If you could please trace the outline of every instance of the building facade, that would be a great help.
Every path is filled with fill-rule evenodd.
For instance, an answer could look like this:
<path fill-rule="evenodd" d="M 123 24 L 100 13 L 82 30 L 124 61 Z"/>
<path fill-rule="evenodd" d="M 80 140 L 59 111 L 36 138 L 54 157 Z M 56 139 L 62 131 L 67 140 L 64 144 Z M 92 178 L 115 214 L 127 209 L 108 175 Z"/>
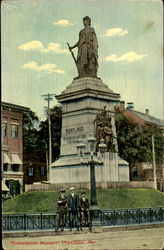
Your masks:
<path fill-rule="evenodd" d="M 18 194 L 21 194 L 23 190 L 23 133 L 22 129 L 23 115 L 24 112 L 29 110 L 29 108 L 9 103 L 3 102 L 1 103 L 2 125 L 2 177 L 3 181 L 9 189 L 9 192 L 10 196 L 14 196 Z"/>
<path fill-rule="evenodd" d="M 126 102 L 122 101 L 120 107 L 116 106 L 116 109 L 118 109 L 123 112 L 124 116 L 140 126 L 147 126 L 145 125 L 151 126 L 155 126 L 161 129 L 164 137 L 164 121 L 153 116 L 149 114 L 149 109 L 145 109 L 145 113 L 141 112 L 135 110 L 134 107 L 133 103 L 127 103 L 127 107 L 125 109 L 125 103 Z M 133 179 L 136 180 L 146 181 L 150 181 L 154 180 L 154 171 L 152 162 L 147 162 L 145 163 L 138 163 L 134 169 L 133 170 Z M 163 147 L 163 155 L 160 160 L 156 166 L 157 186 L 159 190 L 164 191 L 164 174 L 163 176 L 164 170 L 164 144 L 160 146 Z"/>
<path fill-rule="evenodd" d="M 32 152 L 27 154 L 27 153 L 24 152 L 23 172 L 24 173 L 23 178 L 24 182 L 23 180 L 24 185 L 23 189 L 25 190 L 25 185 L 28 184 L 32 184 L 36 182 L 48 181 L 47 180 L 47 163 L 40 159 L 39 155 L 35 154 L 35 156 Z"/>

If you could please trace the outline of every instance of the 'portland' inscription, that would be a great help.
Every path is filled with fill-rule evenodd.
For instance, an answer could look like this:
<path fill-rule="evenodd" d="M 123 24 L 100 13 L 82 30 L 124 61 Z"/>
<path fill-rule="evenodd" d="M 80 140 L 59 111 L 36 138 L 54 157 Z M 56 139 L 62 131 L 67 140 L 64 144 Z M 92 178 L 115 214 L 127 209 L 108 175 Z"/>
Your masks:
<path fill-rule="evenodd" d="M 80 139 L 82 139 L 86 138 L 86 135 L 84 133 L 84 127 L 82 126 L 74 128 L 69 128 L 65 130 L 65 135 L 63 136 L 63 140 L 67 141 L 67 143 L 78 143 L 76 142 Z"/>

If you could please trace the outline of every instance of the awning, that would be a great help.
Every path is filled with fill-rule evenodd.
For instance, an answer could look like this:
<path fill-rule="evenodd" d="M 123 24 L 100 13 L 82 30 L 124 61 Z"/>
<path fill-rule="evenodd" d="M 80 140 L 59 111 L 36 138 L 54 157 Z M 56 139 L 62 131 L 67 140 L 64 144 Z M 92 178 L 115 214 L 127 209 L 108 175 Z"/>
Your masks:
<path fill-rule="evenodd" d="M 2 179 L 2 191 L 7 192 L 9 191 L 9 189 L 6 185 Z"/>
<path fill-rule="evenodd" d="M 12 164 L 18 164 L 22 165 L 22 162 L 18 154 L 11 154 Z"/>
<path fill-rule="evenodd" d="M 11 164 L 10 158 L 9 157 L 7 153 L 3 153 L 3 163 L 6 164 Z"/>

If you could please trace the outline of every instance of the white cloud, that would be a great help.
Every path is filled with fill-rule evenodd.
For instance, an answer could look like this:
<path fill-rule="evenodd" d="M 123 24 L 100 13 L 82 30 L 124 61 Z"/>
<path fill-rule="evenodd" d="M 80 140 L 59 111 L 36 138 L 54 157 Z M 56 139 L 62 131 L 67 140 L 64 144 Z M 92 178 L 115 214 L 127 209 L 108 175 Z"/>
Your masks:
<path fill-rule="evenodd" d="M 119 57 L 118 55 L 114 54 L 113 54 L 109 56 L 105 57 L 105 61 L 108 62 L 112 62 L 127 61 L 125 62 L 131 63 L 142 59 L 147 56 L 149 55 L 145 54 L 138 54 L 135 52 L 131 51 L 131 52 L 126 53 Z"/>
<path fill-rule="evenodd" d="M 39 41 L 35 40 L 37 41 L 31 41 L 21 45 L 18 47 L 20 50 L 28 51 L 33 50 L 42 50 L 43 48 L 43 44 Z"/>
<path fill-rule="evenodd" d="M 39 66 L 37 62 L 33 61 L 32 61 L 30 62 L 29 62 L 25 64 L 22 65 L 23 70 L 24 69 L 27 69 L 36 71 L 41 72 L 43 71 L 47 73 L 52 73 L 65 74 L 65 71 L 61 70 L 62 69 L 57 69 L 55 64 L 47 64 L 49 63 Z"/>
<path fill-rule="evenodd" d="M 113 29 L 108 29 L 104 35 L 101 36 L 104 37 L 110 37 L 119 36 L 123 36 L 127 34 L 128 32 L 128 30 L 120 28 L 111 28 Z"/>
<path fill-rule="evenodd" d="M 47 48 L 44 48 L 44 47 L 42 43 L 42 42 L 35 40 L 37 41 L 31 41 L 26 43 L 19 46 L 18 49 L 26 51 L 37 51 L 41 52 L 46 53 L 52 52 L 56 54 L 63 54 L 68 52 L 68 50 L 66 49 L 61 49 L 61 44 L 59 43 L 49 43 Z"/>
<path fill-rule="evenodd" d="M 53 22 L 54 25 L 64 27 L 73 26 L 74 24 L 70 22 L 68 21 L 70 20 L 62 19 L 60 20 L 56 21 L 58 22 Z"/>
<path fill-rule="evenodd" d="M 66 53 L 69 51 L 66 49 L 61 49 L 61 47 L 60 43 L 49 43 L 48 48 L 43 50 L 43 52 L 47 52 L 45 53 L 50 52 L 52 51 L 53 53 L 60 54 Z"/>

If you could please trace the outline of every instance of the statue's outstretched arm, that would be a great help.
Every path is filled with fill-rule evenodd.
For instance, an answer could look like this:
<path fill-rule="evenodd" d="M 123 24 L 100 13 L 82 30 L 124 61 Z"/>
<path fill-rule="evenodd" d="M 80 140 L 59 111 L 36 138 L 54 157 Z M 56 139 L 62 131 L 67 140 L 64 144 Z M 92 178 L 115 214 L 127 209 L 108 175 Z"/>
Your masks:
<path fill-rule="evenodd" d="M 76 48 L 79 44 L 81 35 L 81 31 L 80 30 L 79 36 L 79 40 L 78 41 L 75 45 L 70 47 L 70 49 L 72 49 Z"/>
<path fill-rule="evenodd" d="M 77 47 L 79 42 L 79 41 L 73 46 L 69 48 L 72 49 L 73 49 Z"/>

